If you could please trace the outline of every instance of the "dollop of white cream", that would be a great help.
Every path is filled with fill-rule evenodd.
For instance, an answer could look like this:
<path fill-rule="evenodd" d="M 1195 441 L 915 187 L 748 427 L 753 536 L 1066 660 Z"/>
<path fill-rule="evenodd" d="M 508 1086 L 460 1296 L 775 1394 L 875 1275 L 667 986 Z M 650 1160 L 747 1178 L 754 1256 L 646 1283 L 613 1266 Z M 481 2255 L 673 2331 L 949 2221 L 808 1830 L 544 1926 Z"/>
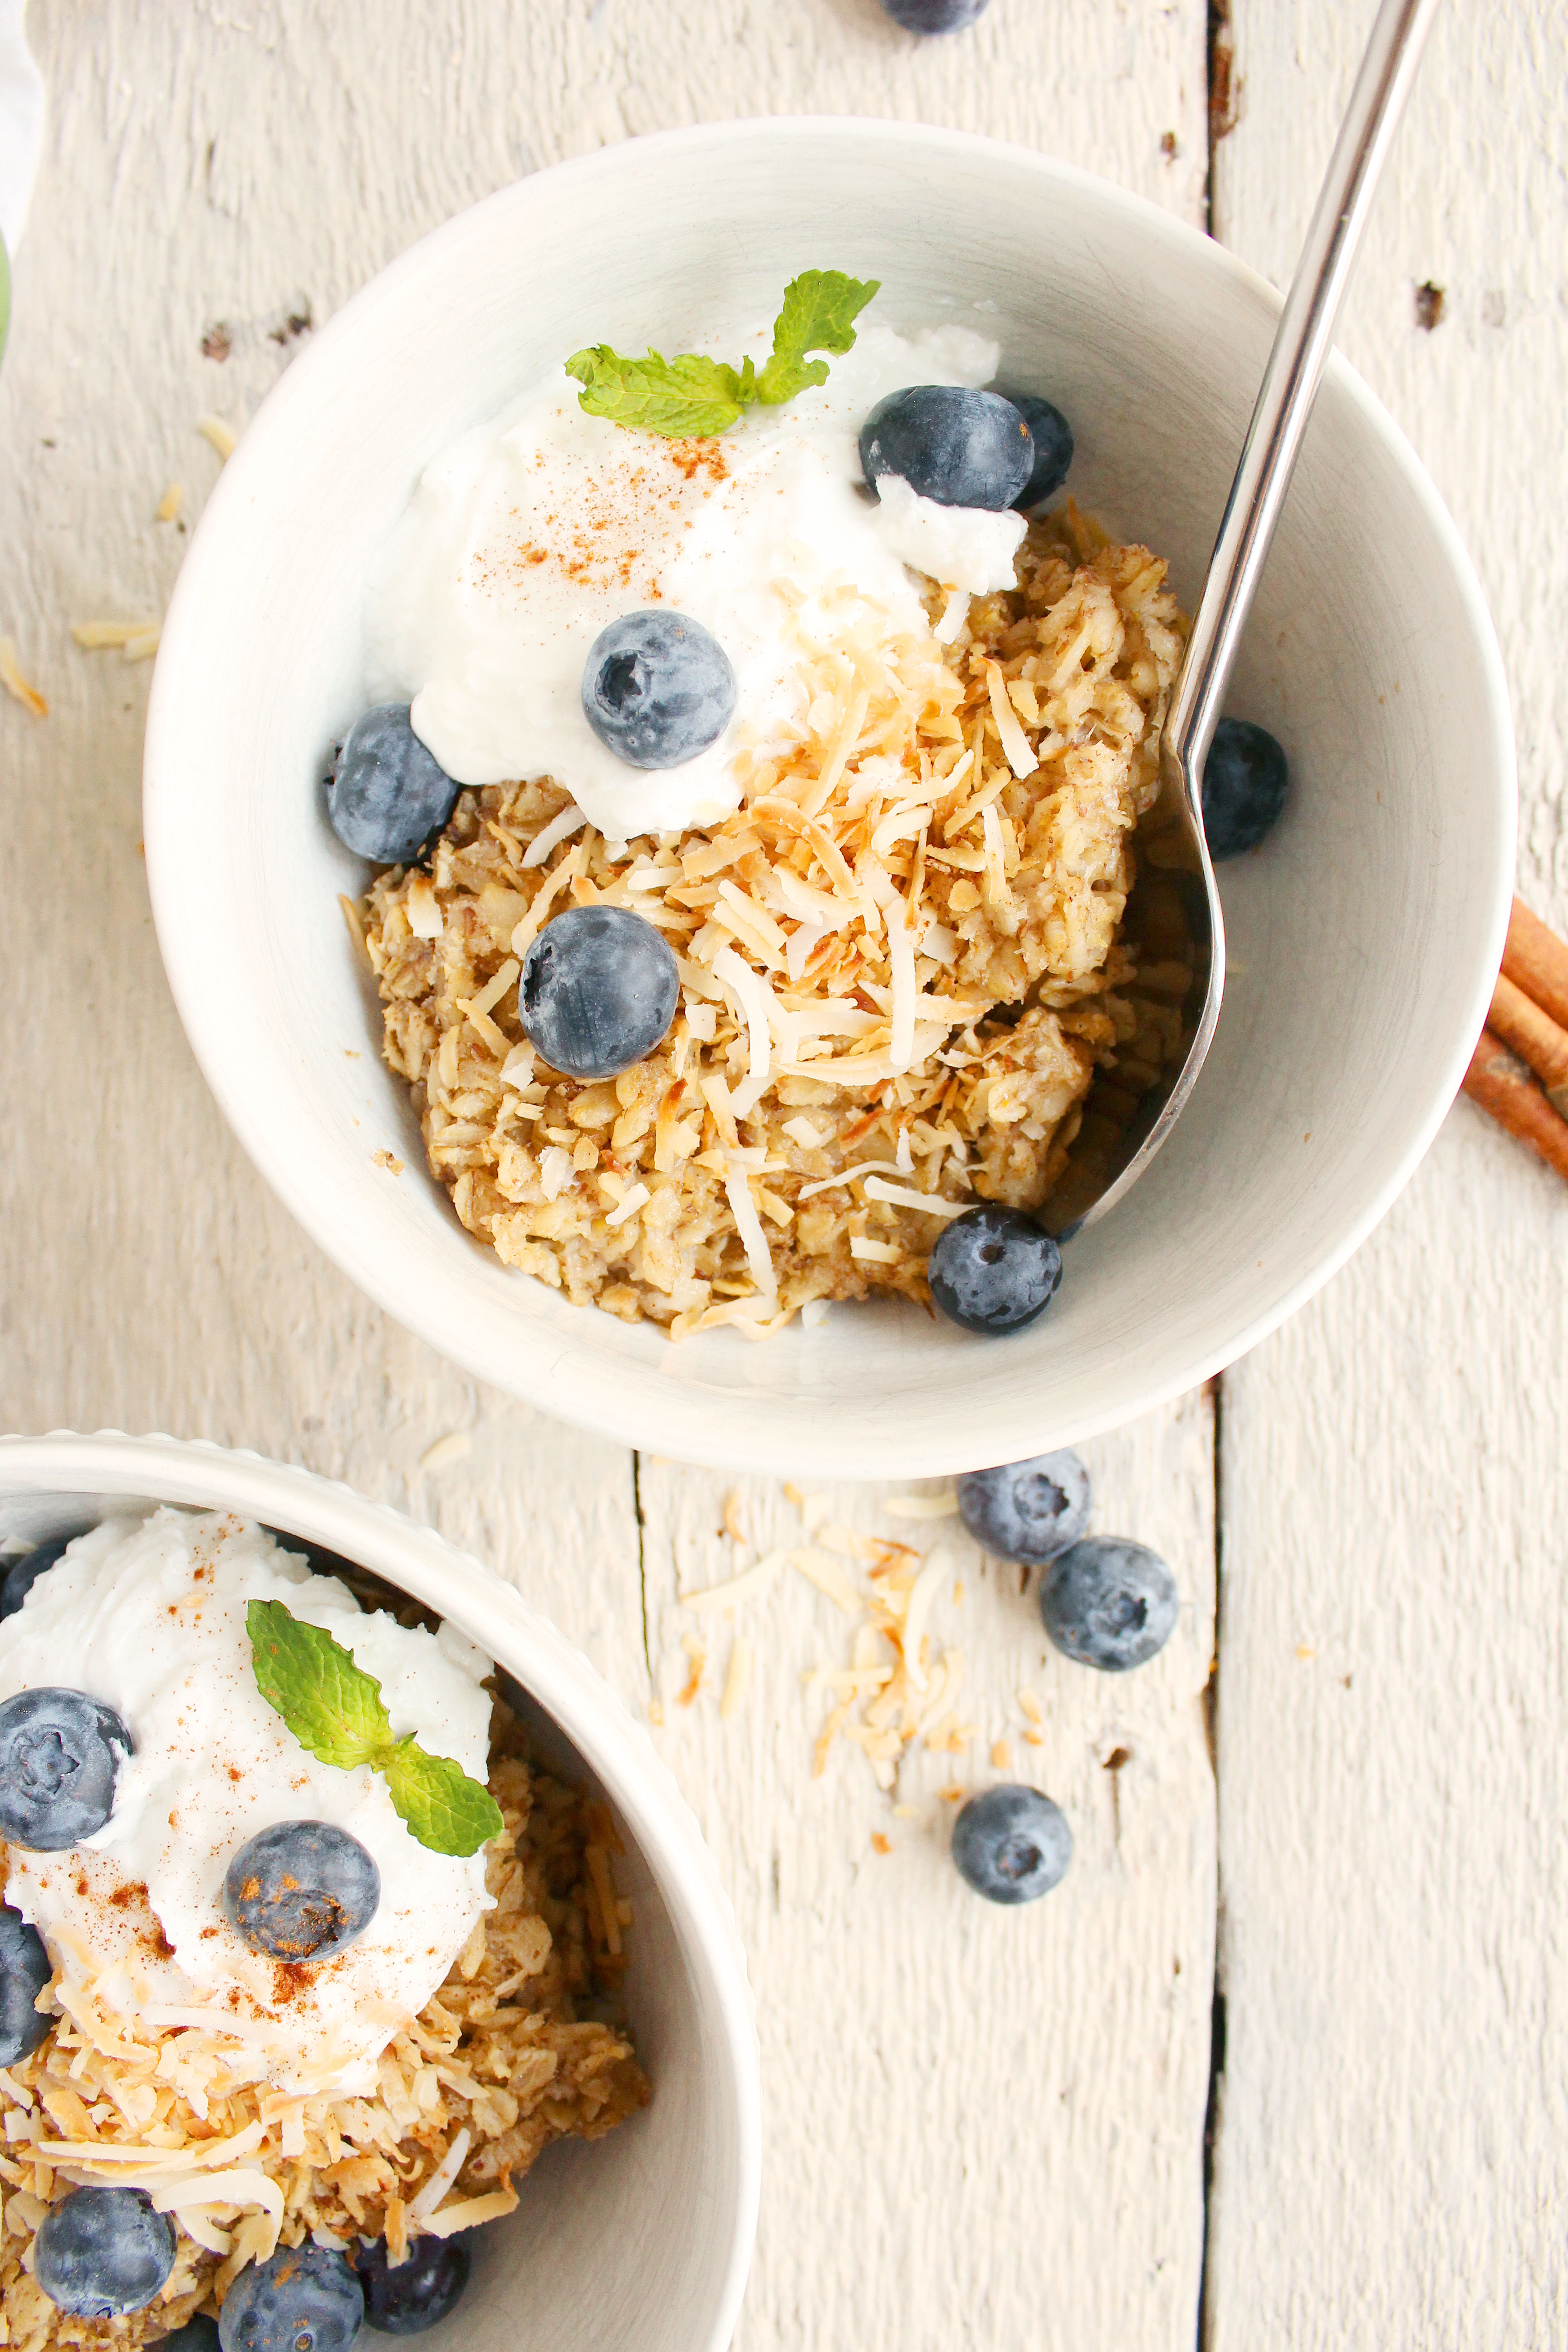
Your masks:
<path fill-rule="evenodd" d="M 135 1753 L 119 1768 L 111 1820 L 79 1848 L 47 1854 L 10 1846 L 5 1897 L 38 1928 L 68 1985 L 122 2015 L 157 2026 L 203 2027 L 233 2039 L 247 2071 L 295 2093 L 374 2090 L 378 2054 L 438 1988 L 485 1908 L 484 1856 L 442 1856 L 418 1843 L 395 1811 L 380 1774 L 323 1766 L 304 1748 L 258 1690 L 245 1615 L 250 1599 L 282 1601 L 297 1619 L 326 1629 L 380 1685 L 395 1737 L 409 1734 L 482 1782 L 488 1776 L 490 1661 L 452 1628 L 405 1630 L 385 1612 L 364 1612 L 348 1590 L 238 1517 L 163 1507 L 142 1521 L 112 1517 L 76 1541 L 0 1627 L 0 1697 L 48 1684 L 79 1688 L 116 1711 L 131 1733 Z M 382 1877 L 379 1908 L 359 1938 L 337 1958 L 314 1967 L 282 1966 L 248 1949 L 226 1921 L 220 1895 L 232 1855 L 264 1826 L 290 1818 L 329 1822 L 353 1834 L 373 1854 Z"/>
<path fill-rule="evenodd" d="M 414 729 L 450 775 L 468 786 L 552 776 L 610 839 L 720 823 L 738 804 L 737 751 L 781 749 L 785 727 L 800 715 L 802 642 L 828 646 L 852 628 L 884 638 L 929 627 L 910 563 L 949 588 L 1009 585 L 1022 518 L 935 506 L 911 493 L 879 503 L 861 487 L 858 429 L 879 399 L 913 383 L 984 384 L 996 373 L 999 346 L 962 327 L 927 329 L 910 338 L 865 324 L 851 352 L 831 361 L 828 381 L 775 409 L 752 408 L 722 437 L 673 442 L 584 415 L 564 368 L 434 459 L 372 574 L 366 613 L 369 698 L 410 700 Z M 657 604 L 690 615 L 720 639 L 736 673 L 737 706 L 731 724 L 709 750 L 670 770 L 634 770 L 598 741 L 582 711 L 582 672 L 594 640 L 613 618 Z M 698 347 L 730 361 L 767 358 L 772 329 L 718 333 Z"/>
<path fill-rule="evenodd" d="M 884 543 L 910 567 L 946 585 L 980 594 L 1009 588 L 1016 584 L 1015 559 L 1027 527 L 1025 516 L 1008 509 L 1000 512 L 947 506 L 919 494 L 902 478 L 887 474 L 879 482 L 880 501 L 876 522 Z"/>

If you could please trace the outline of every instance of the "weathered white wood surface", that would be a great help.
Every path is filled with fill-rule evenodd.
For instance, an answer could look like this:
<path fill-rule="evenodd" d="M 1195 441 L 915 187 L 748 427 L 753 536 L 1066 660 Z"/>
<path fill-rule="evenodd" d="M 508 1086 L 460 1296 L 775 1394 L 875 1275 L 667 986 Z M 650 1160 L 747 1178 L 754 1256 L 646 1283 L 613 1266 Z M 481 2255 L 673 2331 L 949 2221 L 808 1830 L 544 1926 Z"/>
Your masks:
<path fill-rule="evenodd" d="M 846 1621 L 798 1578 L 736 1617 L 759 1658 L 749 1705 L 724 1722 L 717 1686 L 733 1630 L 721 1621 L 709 1682 L 689 1709 L 677 1705 L 691 1619 L 673 1594 L 729 1564 L 721 1483 L 627 1454 L 561 1429 L 454 1372 L 351 1291 L 274 1206 L 226 1135 L 186 1052 L 160 974 L 138 853 L 139 759 L 147 670 L 71 646 L 72 620 L 160 611 L 185 542 L 152 511 L 172 479 L 198 510 L 217 463 L 193 426 L 205 411 L 242 423 L 289 356 L 289 316 L 323 317 L 413 236 L 519 172 L 628 134 L 683 121 L 785 109 L 922 115 L 1040 145 L 1200 218 L 1205 157 L 1204 0 L 999 0 L 973 37 L 921 47 L 865 0 L 470 0 L 455 11 L 239 0 L 149 10 L 135 0 L 50 0 L 28 19 L 54 99 L 50 142 L 19 267 L 12 344 L 0 373 L 0 622 L 53 705 L 47 722 L 0 698 L 0 870 L 8 877 L 4 1060 L 16 1112 L 0 1173 L 0 1425 L 165 1427 L 296 1458 L 423 1514 L 493 1561 L 557 1618 L 639 1712 L 663 1698 L 662 1746 L 701 1815 L 734 1896 L 758 1985 L 770 2126 L 761 2245 L 738 2340 L 746 2347 L 1187 2352 L 1198 2298 L 1215 1888 L 1214 1790 L 1203 1717 L 1213 1629 L 1213 1412 L 1201 1396 L 1093 1449 L 1102 1517 L 1162 1546 L 1182 1578 L 1184 1622 L 1158 1667 L 1123 1685 L 1047 1657 L 1033 1601 L 962 1547 L 966 1596 L 941 1625 L 967 1652 L 972 1748 L 912 1763 L 892 1809 L 862 1759 L 840 1750 L 811 1779 L 817 1715 L 799 1672 L 847 1657 Z M 1068 1883 L 1039 1911 L 1001 1916 L 966 1896 L 944 1856 L 945 1787 L 984 1785 L 1004 1736 L 1016 1773 L 1049 1788 L 1070 1815 L 1078 1851 Z M 776 1485 L 747 1482 L 738 1506 L 750 1536 L 795 1524 Z M 894 1535 L 870 1487 L 835 1497 L 839 1516 Z M 430 1443 L 460 1429 L 468 1453 L 421 1474 Z M 1041 1744 L 1025 1744 L 1017 1689 L 1039 1695 Z M 203 357 L 202 336 L 222 320 L 230 356 Z"/>
<path fill-rule="evenodd" d="M 1214 1795 L 1201 1710 L 1212 1637 L 1213 1409 L 1202 1397 L 1091 1449 L 1102 1514 L 1167 1549 L 1184 1584 L 1183 1628 L 1157 1668 L 1121 1685 L 1047 1655 L 1029 1597 L 969 1555 L 940 1631 L 966 1650 L 973 1748 L 909 1766 L 893 1815 L 861 1760 L 837 1749 L 816 1781 L 801 1668 L 847 1655 L 846 1621 L 797 1578 L 712 1627 L 674 1600 L 731 1564 L 720 1483 L 571 1433 L 457 1374 L 349 1290 L 273 1205 L 226 1136 L 185 1051 L 158 968 L 136 845 L 145 670 L 70 646 L 70 620 L 161 610 L 184 542 L 151 510 L 174 478 L 197 510 L 216 463 L 192 426 L 204 411 L 243 421 L 288 358 L 290 315 L 321 318 L 425 227 L 527 167 L 669 123 L 784 109 L 922 115 L 1036 144 L 1202 217 L 1205 0 L 997 0 L 974 35 L 920 47 L 867 0 L 468 0 L 452 12 L 247 0 L 149 9 L 128 0 L 35 2 L 29 20 L 55 107 L 0 384 L 0 621 L 54 706 L 43 723 L 0 700 L 0 869 L 7 877 L 4 1066 L 14 1108 L 0 1171 L 0 1424 L 166 1426 L 299 1459 L 436 1519 L 546 1605 L 637 1708 L 663 1704 L 662 1739 L 731 1885 L 758 1982 L 770 2132 L 762 2233 L 739 2341 L 746 2347 L 1184 2347 L 1192 2344 L 1203 2236 L 1201 2154 L 1214 1923 Z M 1568 1202 L 1463 1107 L 1405 1202 L 1327 1297 L 1224 1382 L 1220 1872 L 1229 2029 L 1205 2298 L 1215 2344 L 1556 2344 L 1564 2320 L 1561 1864 L 1563 1656 L 1556 1528 L 1563 1523 Z M 1552 0 L 1505 11 L 1454 10 L 1439 29 L 1344 339 L 1430 462 L 1480 561 L 1517 686 L 1526 795 L 1524 889 L 1564 921 L 1562 452 L 1564 23 Z M 1219 231 L 1277 278 L 1288 272 L 1371 1 L 1235 0 L 1243 118 L 1217 158 Z M 1040 1912 L 1002 1918 L 963 1897 L 942 1853 L 942 1787 L 983 1782 L 998 1737 L 1068 1811 L 1079 1844 L 1071 1878 Z M 777 1486 L 742 1483 L 739 1521 L 755 1545 L 797 1525 Z M 736 1631 L 757 1648 L 750 1700 L 725 1722 L 718 1692 Z M 684 1709 L 682 1635 L 708 1624 L 705 1685 Z M 837 1517 L 894 1535 L 870 1486 L 834 1497 Z M 1415 330 L 1413 283 L 1447 286 L 1446 324 Z M 419 1456 L 449 1430 L 471 1433 L 468 1454 L 422 1474 Z M 1020 1685 L 1045 1703 L 1043 1745 L 1023 1745 Z M 226 361 L 197 348 L 216 320 L 231 330 Z"/>
<path fill-rule="evenodd" d="M 1568 1191 L 1462 1103 L 1394 1213 L 1321 1300 L 1225 1379 L 1219 1744 L 1223 1974 L 1228 2026 L 1207 2279 L 1214 2352 L 1261 2347 L 1558 2347 L 1568 2325 L 1568 2147 L 1562 2124 L 1568 2044 L 1562 1921 L 1568 1884 L 1560 1825 L 1568 1808 L 1563 1586 L 1568 1487 Z M 1552 0 L 1442 12 L 1341 338 L 1430 466 L 1480 567 L 1510 675 L 1521 762 L 1521 893 L 1561 930 L 1568 929 L 1563 772 L 1568 467 L 1561 412 L 1568 354 L 1562 260 L 1568 245 L 1568 16 Z M 1277 279 L 1289 269 L 1371 5 L 1327 9 L 1289 0 L 1234 0 L 1241 120 L 1217 154 L 1216 228 Z M 1415 325 L 1415 288 L 1445 289 L 1444 320 L 1428 332 Z"/>

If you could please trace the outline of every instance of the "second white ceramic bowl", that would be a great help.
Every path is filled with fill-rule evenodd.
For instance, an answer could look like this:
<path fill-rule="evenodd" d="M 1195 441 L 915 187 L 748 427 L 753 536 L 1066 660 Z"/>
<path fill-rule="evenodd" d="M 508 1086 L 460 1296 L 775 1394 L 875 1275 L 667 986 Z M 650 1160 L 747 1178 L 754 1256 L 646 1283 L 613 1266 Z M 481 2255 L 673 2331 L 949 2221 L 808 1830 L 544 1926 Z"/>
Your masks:
<path fill-rule="evenodd" d="M 450 1619 L 510 1673 L 531 1702 L 543 1759 L 606 1797 L 627 1843 L 616 1876 L 636 1911 L 626 1999 L 640 2057 L 655 2087 L 651 2106 L 593 2146 L 565 2141 L 545 2151 L 521 2185 L 519 2210 L 477 2237 L 474 2278 L 452 2317 L 420 2340 L 433 2352 L 725 2352 L 742 2297 L 754 2231 L 760 2180 L 760 2101 L 756 2039 L 743 1958 L 730 1907 L 694 1820 L 647 1738 L 580 1654 L 501 1580 L 432 1532 L 344 1487 L 288 1465 L 205 1444 L 105 1433 L 0 1438 L 0 1537 L 74 1533 L 128 1501 L 231 1510 L 360 1564 Z"/>
<path fill-rule="evenodd" d="M 1295 782 L 1286 815 L 1263 849 L 1221 871 L 1232 970 L 1216 1045 L 1171 1144 L 1122 1206 L 1068 1248 L 1060 1296 L 1038 1325 L 1006 1341 L 982 1341 L 900 1306 L 846 1308 L 760 1347 L 723 1331 L 680 1344 L 565 1301 L 469 1241 L 430 1177 L 405 1089 L 380 1064 L 378 1012 L 332 901 L 366 877 L 326 826 L 320 782 L 329 748 L 363 705 L 363 582 L 428 458 L 569 352 L 591 341 L 669 351 L 723 320 L 770 318 L 788 278 L 812 265 L 879 278 L 879 315 L 900 328 L 954 319 L 999 339 L 1004 383 L 1056 398 L 1076 428 L 1075 494 L 1115 530 L 1168 554 L 1188 605 L 1198 590 L 1278 313 L 1278 297 L 1225 251 L 1142 201 L 1030 153 L 921 126 L 836 120 L 748 121 L 630 142 L 525 180 L 429 236 L 348 305 L 290 367 L 231 457 L 193 541 L 163 632 L 147 738 L 145 837 L 155 917 L 172 987 L 207 1081 L 262 1173 L 338 1265 L 395 1316 L 471 1370 L 559 1414 L 673 1455 L 816 1475 L 933 1473 L 1017 1457 L 1112 1425 L 1231 1361 L 1311 1293 L 1348 1255 L 1406 1181 L 1458 1088 L 1497 970 L 1513 870 L 1513 750 L 1500 663 L 1472 570 L 1434 489 L 1384 413 L 1342 361 L 1331 365 L 1231 698 L 1285 741 Z"/>

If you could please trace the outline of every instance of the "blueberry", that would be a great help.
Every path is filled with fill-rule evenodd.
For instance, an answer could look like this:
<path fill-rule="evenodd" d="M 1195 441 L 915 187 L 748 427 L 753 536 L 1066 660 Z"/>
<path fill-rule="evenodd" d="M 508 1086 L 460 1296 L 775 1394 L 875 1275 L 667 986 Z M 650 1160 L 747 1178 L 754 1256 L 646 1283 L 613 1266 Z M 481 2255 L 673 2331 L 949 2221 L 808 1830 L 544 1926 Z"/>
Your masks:
<path fill-rule="evenodd" d="M 340 839 L 356 854 L 379 864 L 406 864 L 414 859 L 430 835 L 447 824 L 461 789 L 412 731 L 409 705 L 383 705 L 368 710 L 356 720 L 334 756 L 327 784 L 329 818 Z"/>
<path fill-rule="evenodd" d="M 353 2257 L 364 2295 L 366 2322 L 372 2328 L 397 2335 L 412 2335 L 435 2326 L 454 2308 L 468 2283 L 471 2268 L 471 2248 L 463 2237 L 419 2237 L 402 2263 L 390 2265 L 384 2239 L 360 2245 Z"/>
<path fill-rule="evenodd" d="M 1074 456 L 1074 436 L 1068 420 L 1053 403 L 1036 395 L 1012 395 L 1013 402 L 1028 426 L 1034 447 L 1033 467 L 1026 486 L 1014 503 L 1021 509 L 1034 509 L 1053 494 L 1065 481 Z"/>
<path fill-rule="evenodd" d="M 353 1835 L 330 1823 L 307 1819 L 278 1822 L 258 1833 L 233 1856 L 225 1877 L 222 1900 L 226 1917 L 250 1948 L 271 1958 L 300 1963 L 325 1961 L 345 1949 L 363 1930 L 376 1912 L 381 1894 L 380 1874 L 372 1854 Z"/>
<path fill-rule="evenodd" d="M 1041 1585 L 1040 1606 L 1046 1631 L 1056 1646 L 1074 1661 L 1108 1672 L 1124 1672 L 1146 1663 L 1163 1646 L 1176 1622 L 1179 1602 L 1175 1581 L 1167 1565 L 1148 1548 L 1126 1538 L 1090 1537 L 1079 1541 L 1054 1559 Z"/>
<path fill-rule="evenodd" d="M 346 2352 L 361 2330 L 365 2302 L 358 2278 L 343 2253 L 307 2242 L 293 2249 L 280 2248 L 265 2262 L 242 2269 L 225 2296 L 217 2327 L 222 2352 Z"/>
<path fill-rule="evenodd" d="M 0 1621 L 19 1611 L 27 1593 L 36 1580 L 59 1559 L 74 1538 L 68 1535 L 38 1544 L 33 1549 L 12 1561 L 0 1582 Z"/>
<path fill-rule="evenodd" d="M 1040 1792 L 1020 1784 L 1001 1784 L 968 1800 L 956 1816 L 952 1832 L 952 1856 L 961 1874 L 973 1890 L 994 1903 L 1016 1905 L 1038 1899 L 1057 1885 L 1068 1869 L 1074 1847 L 1070 1829 L 1060 1809 Z"/>
<path fill-rule="evenodd" d="M 666 1036 L 679 1001 L 679 979 L 675 955 L 651 922 L 628 909 L 587 905 L 568 909 L 549 922 L 527 951 L 519 982 L 519 1016 L 523 1029 L 551 1068 L 583 1081 L 613 1076 L 649 1055 Z"/>
<path fill-rule="evenodd" d="M 37 2228 L 33 2246 L 37 2284 L 61 2311 L 78 2316 L 102 2318 L 140 2311 L 151 2302 L 170 2274 L 175 2255 L 175 2231 L 168 2218 L 155 2211 L 146 2192 L 136 2188 L 79 2188 L 51 2206 Z"/>
<path fill-rule="evenodd" d="M 35 2008 L 37 1996 L 50 1982 L 53 1971 L 42 1937 L 14 1906 L 0 1904 L 0 2065 L 10 2066 L 37 2048 L 49 2032 L 53 2020 Z"/>
<path fill-rule="evenodd" d="M 1205 837 L 1212 860 L 1227 860 L 1257 845 L 1274 824 L 1281 813 L 1289 781 L 1288 762 L 1281 745 L 1267 730 L 1249 721 L 1223 718 L 1218 721 L 1203 772 L 1201 803 Z"/>
<path fill-rule="evenodd" d="M 695 619 L 667 609 L 649 609 L 621 616 L 601 632 L 590 649 L 583 674 L 582 702 L 587 722 L 599 740 L 619 759 L 637 769 L 661 770 L 683 764 L 708 748 L 726 729 L 735 710 L 737 689 L 731 664 L 719 641 Z"/>
<path fill-rule="evenodd" d="M 968 1330 L 996 1336 L 1022 1328 L 1044 1312 L 1060 1282 L 1061 1260 L 1057 1243 L 1031 1218 L 1018 1211 L 988 1202 L 961 1213 L 947 1224 L 931 1253 L 928 1276 L 933 1303 L 946 1317 Z"/>
<path fill-rule="evenodd" d="M 960 1515 L 970 1534 L 987 1550 L 1002 1559 L 1043 1565 L 1079 1539 L 1088 1528 L 1092 1491 L 1088 1470 L 1076 1452 L 1063 1450 L 961 1476 L 956 1486 Z"/>
<path fill-rule="evenodd" d="M 1029 429 L 1016 406 L 998 394 L 961 386 L 924 385 L 892 393 L 874 406 L 859 432 L 859 456 L 867 480 L 873 483 L 885 473 L 899 476 L 918 494 L 942 505 L 1004 510 L 1019 498 L 1031 476 L 1035 454 Z"/>
<path fill-rule="evenodd" d="M 131 1737 L 116 1713 L 77 1690 L 49 1686 L 23 1692 L 0 1703 L 0 1835 L 30 1851 L 58 1851 L 76 1845 L 105 1825 L 112 1811 L 117 1765 L 133 1752 Z"/>
<path fill-rule="evenodd" d="M 989 0 L 882 0 L 888 15 L 904 29 L 921 35 L 935 35 L 959 31 L 972 26 L 984 11 Z"/>
<path fill-rule="evenodd" d="M 205 2313 L 197 2312 L 178 2329 L 157 2341 L 157 2352 L 219 2352 L 220 2337 L 217 2321 Z"/>

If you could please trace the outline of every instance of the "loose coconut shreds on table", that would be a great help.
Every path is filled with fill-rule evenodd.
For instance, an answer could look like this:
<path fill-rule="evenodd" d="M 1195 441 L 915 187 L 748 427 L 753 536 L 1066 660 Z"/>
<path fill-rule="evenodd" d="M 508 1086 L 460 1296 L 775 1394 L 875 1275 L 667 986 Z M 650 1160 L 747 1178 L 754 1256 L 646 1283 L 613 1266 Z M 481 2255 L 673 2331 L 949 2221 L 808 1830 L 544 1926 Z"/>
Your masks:
<path fill-rule="evenodd" d="M 487 1887 L 495 1897 L 436 1997 L 383 2053 L 378 2097 L 289 2097 L 247 2079 L 244 2047 L 193 2029 L 141 2039 L 122 2017 L 88 2006 L 62 2020 L 36 2053 L 0 2074 L 5 2144 L 0 2155 L 0 2343 L 28 2352 L 69 2346 L 120 2352 L 155 2341 L 220 2300 L 243 2264 L 307 2238 L 349 2245 L 359 2236 L 384 2236 L 395 2262 L 420 2232 L 446 2235 L 512 2210 L 516 2183 L 548 2141 L 567 2135 L 596 2139 L 647 2102 L 649 2090 L 624 2032 L 577 2011 L 615 1991 L 624 1975 L 630 1906 L 614 1895 L 610 1857 L 621 1850 L 606 1809 L 527 1766 L 516 1718 L 496 1701 L 489 1784 L 506 1825 L 487 1853 Z M 31 2277 L 32 2237 L 49 2203 L 74 2186 L 112 2181 L 143 2187 L 160 2202 L 178 2185 L 176 2265 L 162 2294 L 145 2310 L 103 2322 L 68 2316 L 47 2299 Z M 117 2162 L 107 2150 L 145 2150 L 145 2161 Z"/>
<path fill-rule="evenodd" d="M 764 1337 L 809 1302 L 895 1291 L 924 1303 L 929 1250 L 948 1217 L 983 1199 L 1037 1210 L 1063 1174 L 1097 1066 L 1119 1064 L 1130 1106 L 1180 1049 L 1190 956 L 1136 1002 L 1134 959 L 1117 939 L 1132 876 L 1131 835 L 1158 793 L 1158 738 L 1184 636 L 1163 562 L 1139 547 L 1110 547 L 1073 509 L 1030 530 L 1015 593 L 973 600 L 956 644 L 852 636 L 829 651 L 799 638 L 807 711 L 786 759 L 742 751 L 742 803 L 721 827 L 606 845 L 551 781 L 465 791 L 426 872 L 390 869 L 369 890 L 362 928 L 384 1005 L 385 1058 L 413 1087 L 430 1161 L 463 1223 L 510 1265 L 630 1321 L 650 1317 L 675 1337 L 725 1322 Z M 520 961 L 551 912 L 594 902 L 634 908 L 659 928 L 679 960 L 681 1006 L 662 1047 L 611 1082 L 576 1084 L 550 1070 L 521 1038 L 515 995 Z"/>

